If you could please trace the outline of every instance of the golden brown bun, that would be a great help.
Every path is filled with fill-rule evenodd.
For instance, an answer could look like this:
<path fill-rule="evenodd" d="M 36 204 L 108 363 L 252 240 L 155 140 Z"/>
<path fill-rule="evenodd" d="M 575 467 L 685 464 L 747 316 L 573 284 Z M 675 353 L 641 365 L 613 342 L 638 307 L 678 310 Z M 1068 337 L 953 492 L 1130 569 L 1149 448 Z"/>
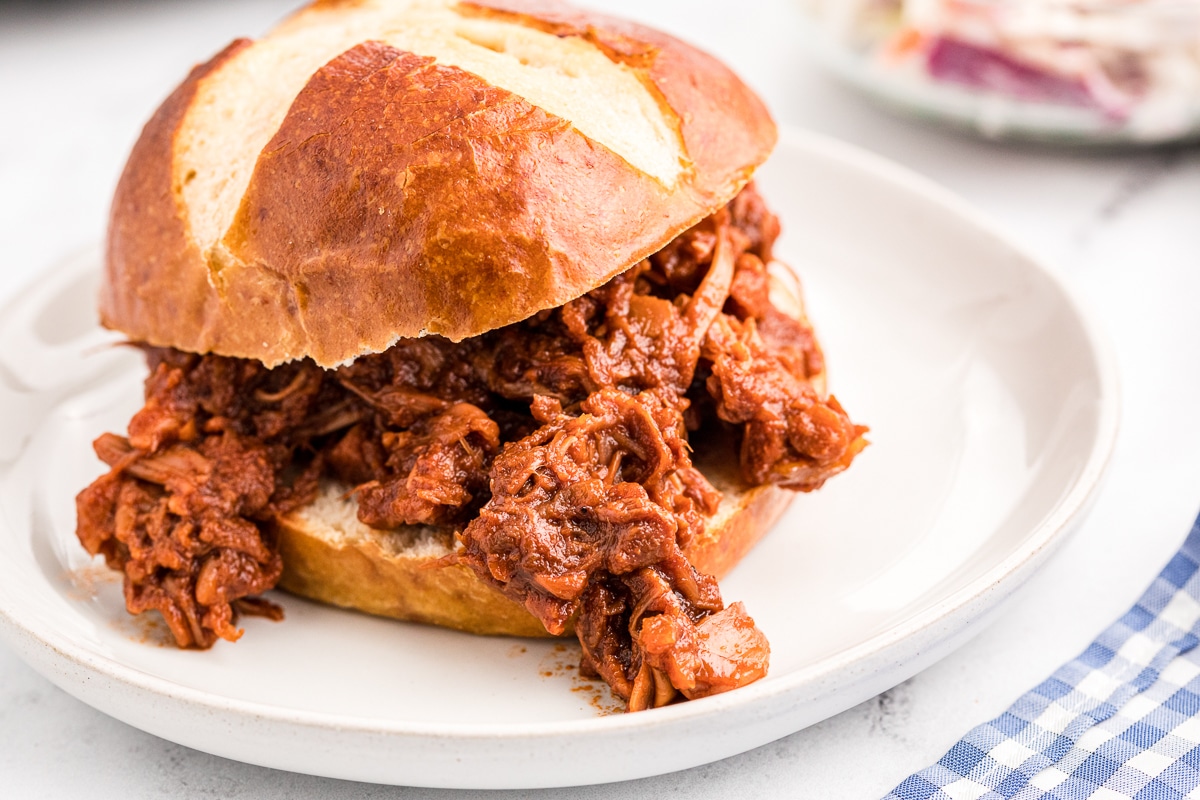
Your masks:
<path fill-rule="evenodd" d="M 774 147 L 776 129 L 760 100 L 717 60 L 660 32 L 547 0 L 454 3 L 450 0 L 325 0 L 298 12 L 259 42 L 238 41 L 190 75 L 149 121 L 125 168 L 112 207 L 101 312 L 104 324 L 150 344 L 261 360 L 269 366 L 306 356 L 327 367 L 385 349 L 399 338 L 436 333 L 458 341 L 558 306 L 606 282 L 730 200 Z"/>
<path fill-rule="evenodd" d="M 548 636 L 544 628 L 525 608 L 481 581 L 465 565 L 442 566 L 435 563 L 454 549 L 454 530 L 412 526 L 381 532 L 357 521 L 355 501 L 342 498 L 346 488 L 328 484 L 316 503 L 288 516 L 275 527 L 285 566 L 278 588 L 322 602 L 387 617 L 442 626 L 474 633 L 522 636 Z M 737 460 L 731 442 L 698 453 L 696 463 L 723 496 L 718 512 L 706 521 L 705 533 L 692 541 L 685 553 L 698 570 L 721 578 L 730 571 L 778 519 L 794 494 L 774 486 L 746 487 L 737 479 Z"/>

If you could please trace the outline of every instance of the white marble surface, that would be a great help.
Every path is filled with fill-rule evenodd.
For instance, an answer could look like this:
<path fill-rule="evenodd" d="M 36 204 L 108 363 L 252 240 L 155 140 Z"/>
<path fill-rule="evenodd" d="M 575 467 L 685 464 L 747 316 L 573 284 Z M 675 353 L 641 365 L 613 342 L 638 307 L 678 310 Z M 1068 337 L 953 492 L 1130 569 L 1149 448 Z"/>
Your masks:
<path fill-rule="evenodd" d="M 706 767 L 643 781 L 519 796 L 567 797 L 875 798 L 940 756 L 967 728 L 991 717 L 1083 647 L 1103 627 L 1127 608 L 1180 544 L 1200 502 L 1200 149 L 1094 154 L 994 145 L 943 133 L 880 112 L 823 76 L 792 41 L 796 10 L 785 0 L 725 3 L 678 0 L 596 0 L 595 4 L 672 30 L 722 56 L 762 93 L 781 122 L 829 133 L 894 159 L 939 181 L 987 212 L 1010 236 L 1051 262 L 1106 323 L 1123 375 L 1124 422 L 1110 474 L 1090 518 L 1053 561 L 1007 605 L 996 622 L 963 649 L 902 685 L 832 719 L 760 749 Z M 102 236 L 109 193 L 142 122 L 187 69 L 238 35 L 260 33 L 294 4 L 287 0 L 221 0 L 152 3 L 0 3 L 0 298 L 8 296 L 56 261 Z M 45 681 L 0 643 L 0 796 L 11 797 L 425 798 L 482 795 L 348 783 L 268 770 L 210 756 L 157 739 L 93 711 Z"/>

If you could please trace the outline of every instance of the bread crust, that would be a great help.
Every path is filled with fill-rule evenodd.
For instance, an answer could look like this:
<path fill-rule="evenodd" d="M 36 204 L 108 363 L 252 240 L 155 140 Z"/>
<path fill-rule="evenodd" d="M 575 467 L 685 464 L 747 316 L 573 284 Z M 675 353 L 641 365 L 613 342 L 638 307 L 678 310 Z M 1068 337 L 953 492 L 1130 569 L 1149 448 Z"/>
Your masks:
<path fill-rule="evenodd" d="M 196 268 L 203 258 L 188 234 L 188 226 L 169 167 L 174 137 L 203 79 L 253 43 L 239 38 L 203 65 L 197 66 L 148 121 L 132 151 L 117 187 L 111 209 L 105 255 L 105 279 L 101 285 L 99 303 L 101 320 L 106 326 L 127 331 L 136 342 L 140 339 L 131 331 L 190 331 L 202 329 L 209 318 L 218 313 L 206 271 Z"/>
<path fill-rule="evenodd" d="M 777 132 L 768 113 L 756 96 L 718 61 L 662 33 L 546 0 L 460 3 L 454 10 L 465 18 L 483 15 L 589 42 L 647 86 L 677 130 L 684 156 L 679 179 L 669 184 L 635 167 L 621 155 L 580 132 L 572 123 L 464 70 L 366 38 L 318 69 L 291 103 L 282 124 L 258 157 L 229 227 L 214 244 L 197 241 L 194 212 L 183 199 L 190 174 L 177 173 L 190 108 L 201 89 L 253 43 L 239 41 L 191 74 L 146 126 L 119 182 L 112 211 L 101 321 L 138 341 L 190 351 L 257 359 L 270 366 L 306 356 L 327 367 L 387 348 L 398 339 L 436 333 L 458 341 L 562 305 L 631 266 L 731 199 L 773 148 Z M 305 14 L 336 19 L 364 3 L 325 1 L 284 24 L 307 25 Z"/>
<path fill-rule="evenodd" d="M 524 608 L 478 578 L 467 566 L 439 562 L 455 550 L 454 529 L 409 528 L 381 532 L 351 520 L 357 504 L 344 497 L 345 487 L 327 485 L 316 505 L 288 515 L 273 525 L 285 568 L 277 587 L 299 596 L 384 617 L 451 628 L 475 634 L 532 637 L 549 637 L 543 625 Z M 725 440 L 697 455 L 697 465 L 723 496 L 718 512 L 706 521 L 705 531 L 686 547 L 685 554 L 697 570 L 723 579 L 780 518 L 795 494 L 771 485 L 748 487 L 737 476 L 731 441 Z M 573 635 L 573 626 L 569 623 L 564 635 Z"/>

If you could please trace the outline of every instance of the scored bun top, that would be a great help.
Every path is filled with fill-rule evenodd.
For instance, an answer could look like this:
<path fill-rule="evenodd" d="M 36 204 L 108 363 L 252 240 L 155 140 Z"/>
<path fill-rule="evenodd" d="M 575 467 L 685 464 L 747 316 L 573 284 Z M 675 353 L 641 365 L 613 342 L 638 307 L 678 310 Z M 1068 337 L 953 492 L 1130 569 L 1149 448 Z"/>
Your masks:
<path fill-rule="evenodd" d="M 270 366 L 305 356 L 328 368 L 389 347 L 398 339 L 435 333 L 459 341 L 564 304 L 621 273 L 727 202 L 744 186 L 775 144 L 776 130 L 762 102 L 719 61 L 658 31 L 549 0 L 322 0 L 302 10 L 258 42 L 239 40 L 191 73 L 151 118 L 130 157 L 114 197 L 100 306 L 102 322 L 138 341 L 190 351 L 257 359 Z"/>

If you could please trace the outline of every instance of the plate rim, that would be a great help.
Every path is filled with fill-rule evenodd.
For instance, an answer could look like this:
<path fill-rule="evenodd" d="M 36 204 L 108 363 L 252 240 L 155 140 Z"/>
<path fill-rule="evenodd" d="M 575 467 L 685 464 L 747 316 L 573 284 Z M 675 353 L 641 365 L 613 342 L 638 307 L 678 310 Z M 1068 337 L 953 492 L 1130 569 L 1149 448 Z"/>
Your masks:
<path fill-rule="evenodd" d="M 930 633 L 973 605 L 984 604 L 983 614 L 1017 589 L 1066 537 L 1095 497 L 1113 454 L 1119 430 L 1120 387 L 1112 344 L 1087 306 L 1043 260 L 1006 235 L 989 218 L 949 190 L 907 168 L 862 149 L 819 134 L 784 127 L 778 149 L 793 148 L 866 174 L 927 200 L 1021 258 L 1022 268 L 1037 271 L 1051 284 L 1079 326 L 1095 367 L 1099 393 L 1096 432 L 1084 463 L 1067 492 L 1009 554 L 967 584 L 897 624 L 813 664 L 732 692 L 655 710 L 653 714 L 613 715 L 577 720 L 501 723 L 428 723 L 311 711 L 219 695 L 151 674 L 95 652 L 53 629 L 35 630 L 29 619 L 19 619 L 4 599 L 7 592 L 0 586 L 0 630 L 26 660 L 33 662 L 28 650 L 39 645 L 53 650 L 57 657 L 137 691 L 150 693 L 203 710 L 320 731 L 343 731 L 382 736 L 488 741 L 574 737 L 676 725 L 742 707 L 768 709 L 773 700 L 784 698 L 827 676 L 881 656 L 900 641 Z M 20 301 L 30 289 L 28 284 L 9 298 L 6 307 Z M 0 524 L 11 528 L 15 521 L 0 507 Z M 1007 585 L 1006 594 L 988 603 L 989 593 Z"/>

